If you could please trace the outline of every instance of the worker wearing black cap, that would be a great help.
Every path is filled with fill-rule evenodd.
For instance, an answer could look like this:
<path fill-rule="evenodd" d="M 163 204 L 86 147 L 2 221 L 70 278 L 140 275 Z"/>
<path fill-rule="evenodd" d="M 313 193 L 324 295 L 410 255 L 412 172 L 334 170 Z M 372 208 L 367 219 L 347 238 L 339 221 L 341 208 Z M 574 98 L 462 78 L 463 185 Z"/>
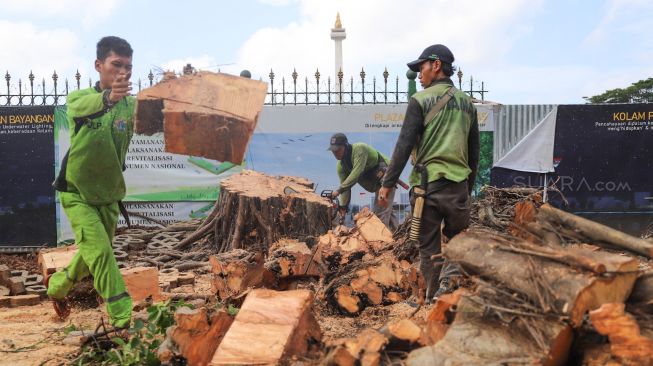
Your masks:
<path fill-rule="evenodd" d="M 388 164 L 388 159 L 372 147 L 364 143 L 349 144 L 347 137 L 341 133 L 336 133 L 331 138 L 328 150 L 332 151 L 334 157 L 338 160 L 336 169 L 340 180 L 340 187 L 332 193 L 332 198 L 339 198 L 339 212 L 342 218 L 347 211 L 351 197 L 351 188 L 357 183 L 369 192 L 375 192 L 375 197 L 373 211 L 386 226 L 394 230 L 397 226 L 397 220 L 392 211 L 392 202 L 394 202 L 394 191 L 387 197 L 388 205 L 384 206 L 378 206 L 378 191 L 381 187 L 382 178 Z"/>
<path fill-rule="evenodd" d="M 471 98 L 454 87 L 452 81 L 454 56 L 447 46 L 436 44 L 426 48 L 417 60 L 408 63 L 408 67 L 419 74 L 419 79 L 424 90 L 416 93 L 410 98 L 401 131 L 379 193 L 380 204 L 385 204 L 386 198 L 390 196 L 408 159 L 412 155 L 415 167 L 410 175 L 411 201 L 414 207 L 413 216 L 418 206 L 414 202 L 418 199 L 422 200 L 421 225 L 417 230 L 420 255 L 420 269 L 427 283 L 426 301 L 430 301 L 452 290 L 460 273 L 455 265 L 434 259 L 441 251 L 441 224 L 444 220 L 443 234 L 450 239 L 469 226 L 470 216 L 470 196 L 476 177 L 479 158 L 479 138 L 477 114 Z"/>

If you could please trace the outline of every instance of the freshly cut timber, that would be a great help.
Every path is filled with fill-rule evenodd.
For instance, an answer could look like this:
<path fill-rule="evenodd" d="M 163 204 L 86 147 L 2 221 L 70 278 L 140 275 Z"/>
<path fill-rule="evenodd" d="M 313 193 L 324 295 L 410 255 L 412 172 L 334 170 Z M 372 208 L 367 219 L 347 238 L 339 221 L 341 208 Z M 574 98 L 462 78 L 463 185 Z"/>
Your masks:
<path fill-rule="evenodd" d="M 553 260 L 534 252 L 527 253 L 522 248 L 520 239 L 509 240 L 504 237 L 481 231 L 468 231 L 455 236 L 443 250 L 446 259 L 459 263 L 468 273 L 479 276 L 485 279 L 497 282 L 513 291 L 524 295 L 534 303 L 539 304 L 542 313 L 553 313 L 569 316 L 573 326 L 580 326 L 585 313 L 609 302 L 624 302 L 630 293 L 637 275 L 638 263 L 634 258 L 610 253 L 577 248 L 574 255 L 586 257 L 594 262 L 600 262 L 611 275 L 604 276 Z"/>
<path fill-rule="evenodd" d="M 467 290 L 461 288 L 452 293 L 443 295 L 438 298 L 433 308 L 429 312 L 427 316 L 427 322 L 425 331 L 428 343 L 431 344 L 435 344 L 443 338 L 454 319 L 456 309 L 462 295 L 467 294 Z"/>
<path fill-rule="evenodd" d="M 343 227 L 339 227 L 335 230 L 330 231 L 319 238 L 319 247 L 317 259 L 323 266 L 329 270 L 335 270 L 349 263 L 357 261 L 366 256 L 371 257 L 375 256 L 386 249 L 390 249 L 394 243 L 392 234 L 382 221 L 367 208 L 363 208 L 355 217 L 355 226 L 350 230 Z"/>
<path fill-rule="evenodd" d="M 307 290 L 277 291 L 265 289 L 256 289 L 248 294 L 232 325 L 217 349 L 210 364 L 214 366 L 221 365 L 277 365 L 283 360 L 287 360 L 291 357 L 305 355 L 309 350 L 309 346 L 321 341 L 321 330 L 312 312 L 313 293 Z"/>
<path fill-rule="evenodd" d="M 282 239 L 273 245 L 270 249 L 265 265 L 266 268 L 275 274 L 278 279 L 304 277 L 320 277 L 321 271 L 318 263 L 314 261 L 316 246 L 312 251 L 305 243 L 290 239 Z"/>
<path fill-rule="evenodd" d="M 380 365 L 381 357 L 381 351 L 383 351 L 388 343 L 388 339 L 378 331 L 373 329 L 365 329 L 355 338 L 340 339 L 335 342 L 335 346 L 327 355 L 325 359 L 324 364 L 328 366 L 353 366 L 357 364 L 368 366 L 376 366 Z"/>
<path fill-rule="evenodd" d="M 622 365 L 653 365 L 653 338 L 647 337 L 641 334 L 640 327 L 635 319 L 629 314 L 624 311 L 625 305 L 622 303 L 605 304 L 598 309 L 590 312 L 590 320 L 593 326 L 600 334 L 608 336 L 610 343 L 611 352 L 613 357 L 620 361 Z"/>
<path fill-rule="evenodd" d="M 160 297 L 159 276 L 157 268 L 151 267 L 133 267 L 135 268 L 123 269 L 121 271 L 128 292 L 135 303 L 150 297 L 155 301 L 159 301 Z"/>
<path fill-rule="evenodd" d="M 454 321 L 442 340 L 431 346 L 420 348 L 411 352 L 405 364 L 409 366 L 479 365 L 517 365 L 521 364 L 536 365 L 565 365 L 573 337 L 572 327 L 556 318 L 550 319 L 539 317 L 518 318 L 509 326 L 492 317 L 484 315 L 486 311 L 479 298 L 463 296 L 460 300 Z"/>
<path fill-rule="evenodd" d="M 226 74 L 207 72 L 199 72 L 194 74 L 161 82 L 138 93 L 135 126 L 135 133 L 149 135 L 163 131 L 165 140 L 165 148 L 167 152 L 204 157 L 221 161 L 227 161 L 241 165 L 249 141 L 254 130 L 266 96 L 267 84 L 263 82 Z"/>
<path fill-rule="evenodd" d="M 369 306 L 394 303 L 404 300 L 412 294 L 418 281 L 417 269 L 406 261 L 398 261 L 393 257 L 391 252 L 386 252 L 384 256 L 368 261 L 353 263 L 326 278 L 327 285 L 324 292 L 329 304 L 345 315 L 356 315 Z"/>
<path fill-rule="evenodd" d="M 43 249 L 39 251 L 38 259 L 38 263 L 42 270 L 43 277 L 45 278 L 50 274 L 62 269 L 69 264 L 78 250 L 76 245 L 66 246 L 48 249 Z"/>
<path fill-rule="evenodd" d="M 409 351 L 415 348 L 427 345 L 428 343 L 427 337 L 422 326 L 418 324 L 414 321 L 409 319 L 404 319 L 392 322 L 382 327 L 379 331 L 382 334 L 389 340 L 386 349 L 390 350 Z"/>
<path fill-rule="evenodd" d="M 252 244 L 263 244 L 264 248 L 258 248 L 264 251 L 282 237 L 300 238 L 323 235 L 330 229 L 330 220 L 333 208 L 329 201 L 314 193 L 312 188 L 303 180 L 292 177 L 275 177 L 252 171 L 245 171 L 220 182 L 220 197 L 216 208 L 218 211 L 214 223 L 217 249 L 219 253 L 235 249 L 251 249 Z"/>
<path fill-rule="evenodd" d="M 274 275 L 264 267 L 263 254 L 259 252 L 251 252 L 241 249 L 231 251 L 213 256 L 208 259 L 212 267 L 213 277 L 212 286 L 214 291 L 220 299 L 224 300 L 236 297 L 250 288 L 266 287 L 275 283 Z"/>
<path fill-rule="evenodd" d="M 158 356 L 162 362 L 169 362 L 175 354 L 179 354 L 186 359 L 187 365 L 192 366 L 204 366 L 208 365 L 221 341 L 233 322 L 233 317 L 223 311 L 219 311 L 210 316 L 210 321 L 207 321 L 207 313 L 206 308 L 192 309 L 186 307 L 182 307 L 175 312 L 174 316 L 176 325 L 168 328 L 166 340 L 159 349 Z"/>

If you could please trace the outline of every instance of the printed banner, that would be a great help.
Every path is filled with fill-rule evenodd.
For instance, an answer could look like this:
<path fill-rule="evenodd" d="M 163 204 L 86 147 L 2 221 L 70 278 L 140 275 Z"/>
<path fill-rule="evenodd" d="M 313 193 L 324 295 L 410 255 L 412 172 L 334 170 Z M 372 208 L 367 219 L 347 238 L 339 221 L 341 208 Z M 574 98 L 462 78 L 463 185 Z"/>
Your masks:
<path fill-rule="evenodd" d="M 56 239 L 55 212 L 55 199 L 52 184 L 54 177 L 52 167 L 54 163 L 54 141 L 53 137 L 54 107 L 47 106 L 37 107 L 0 107 L 0 176 L 3 180 L 0 189 L 0 250 L 10 247 L 36 247 L 55 244 Z"/>
<path fill-rule="evenodd" d="M 217 199 L 219 181 L 241 171 L 243 167 L 227 162 L 220 162 L 213 160 L 169 153 L 165 153 L 163 134 L 159 133 L 152 136 L 134 135 L 132 139 L 126 159 L 126 165 L 127 169 L 124 174 L 127 188 L 127 193 L 124 201 L 128 202 L 143 201 L 211 201 Z M 55 119 L 55 129 L 57 164 L 55 169 L 58 174 L 61 161 L 65 155 L 70 145 L 65 105 L 56 108 Z"/>

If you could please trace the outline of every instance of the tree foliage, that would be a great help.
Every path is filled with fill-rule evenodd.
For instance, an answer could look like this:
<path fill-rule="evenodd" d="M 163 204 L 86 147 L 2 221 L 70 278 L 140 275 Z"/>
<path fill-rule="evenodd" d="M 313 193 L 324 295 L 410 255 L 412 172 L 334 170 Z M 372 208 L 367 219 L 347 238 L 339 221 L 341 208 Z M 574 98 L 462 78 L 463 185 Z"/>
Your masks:
<path fill-rule="evenodd" d="M 591 103 L 648 103 L 653 102 L 653 78 L 649 78 L 647 79 L 638 81 L 626 88 L 619 88 L 608 90 L 601 94 L 590 97 L 585 97 L 586 100 Z"/>

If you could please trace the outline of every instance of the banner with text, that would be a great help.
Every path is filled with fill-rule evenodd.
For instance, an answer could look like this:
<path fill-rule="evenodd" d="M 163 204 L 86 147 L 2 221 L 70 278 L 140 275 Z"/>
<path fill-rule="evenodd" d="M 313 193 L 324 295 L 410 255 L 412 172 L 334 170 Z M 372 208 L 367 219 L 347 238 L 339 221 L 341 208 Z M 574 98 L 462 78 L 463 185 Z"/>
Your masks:
<path fill-rule="evenodd" d="M 0 107 L 0 176 L 3 180 L 0 190 L 0 250 L 17 247 L 21 248 L 36 247 L 55 244 L 56 239 L 55 212 L 55 199 L 52 184 L 54 177 L 52 168 L 54 164 L 53 113 L 54 107 L 48 106 L 30 107 Z"/>

